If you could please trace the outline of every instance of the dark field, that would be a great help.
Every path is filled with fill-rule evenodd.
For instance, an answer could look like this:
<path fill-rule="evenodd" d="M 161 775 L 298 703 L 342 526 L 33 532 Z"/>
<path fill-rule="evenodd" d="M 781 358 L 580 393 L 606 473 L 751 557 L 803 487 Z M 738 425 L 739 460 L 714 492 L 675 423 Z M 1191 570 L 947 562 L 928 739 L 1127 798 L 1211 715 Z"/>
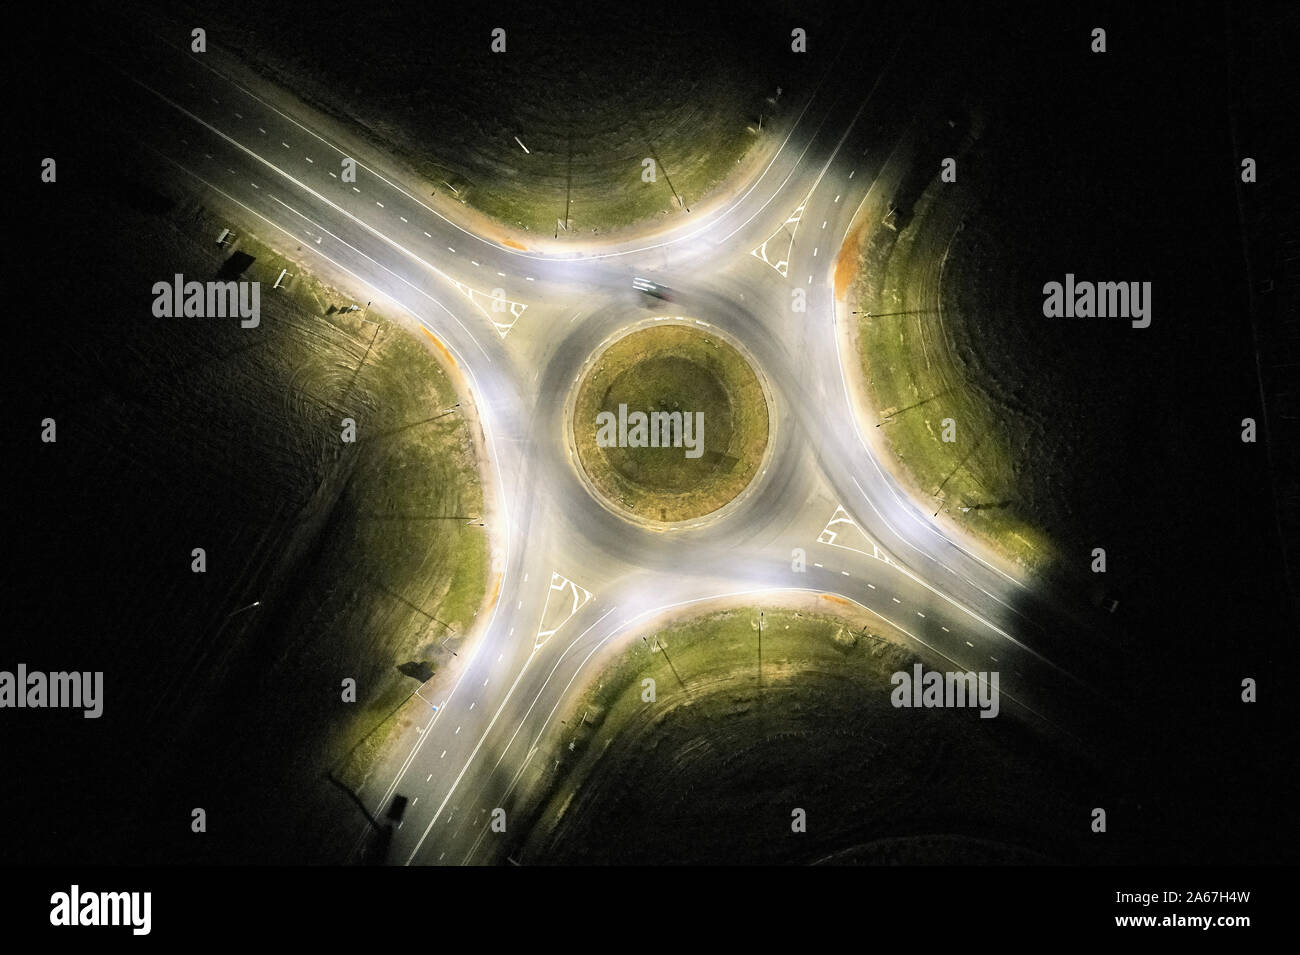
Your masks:
<path fill-rule="evenodd" d="M 178 272 L 201 281 L 214 277 L 229 254 L 212 241 L 230 219 L 124 159 L 98 154 L 125 199 L 111 203 L 110 225 L 91 236 L 83 226 L 88 184 L 69 183 L 42 212 L 39 229 L 53 254 L 36 262 L 32 328 L 22 338 L 23 402 L 31 421 L 55 418 L 58 442 L 28 448 L 28 485 L 12 500 L 21 518 L 9 546 L 21 569 L 13 593 L 5 658 L 38 669 L 103 670 L 105 715 L 93 721 L 74 713 L 14 713 L 4 807 L 41 823 L 2 848 L 5 859 L 108 861 L 302 861 L 334 859 L 362 818 L 326 775 L 335 769 L 352 785 L 365 767 L 348 753 L 449 655 L 481 606 L 489 570 L 483 530 L 437 516 L 479 515 L 483 506 L 473 442 L 462 413 L 433 417 L 463 399 L 422 340 L 373 311 L 338 314 L 352 299 L 311 279 L 296 263 L 244 233 L 237 250 L 252 259 L 242 278 L 261 281 L 261 324 L 241 329 L 238 318 L 161 318 L 151 315 L 152 284 Z M 206 837 L 190 834 L 190 812 L 199 806 L 209 814 Z M 282 266 L 297 277 L 288 290 L 270 290 Z M 356 703 L 341 702 L 343 679 L 357 681 Z M 357 422 L 358 441 L 341 441 L 345 416 Z M 193 548 L 205 549 L 206 573 L 192 573 Z M 76 281 L 61 278 L 69 263 L 77 264 Z"/>
<path fill-rule="evenodd" d="M 428 4 L 399 3 L 367 7 L 333 1 L 260 6 L 255 17 L 228 3 L 194 2 L 193 20 L 209 25 L 211 38 L 318 108 L 344 122 L 385 154 L 395 154 L 437 191 L 518 229 L 552 238 L 565 218 L 572 233 L 588 235 L 680 216 L 734 176 L 752 149 L 769 146 L 774 122 L 786 117 L 793 98 L 806 92 L 815 78 L 789 50 L 789 34 L 773 3 L 758 3 L 740 20 L 713 5 L 571 3 L 554 0 L 444 10 Z M 492 30 L 506 30 L 506 52 L 491 53 Z M 641 180 L 645 158 L 657 163 L 655 182 Z M 801 14 L 811 26 L 822 21 L 816 10 Z"/>
<path fill-rule="evenodd" d="M 1100 845 L 1073 821 L 1088 812 L 1076 802 L 1083 780 L 1104 787 L 1095 770 L 1055 749 L 1009 710 L 985 721 L 973 710 L 898 709 L 890 705 L 890 674 L 917 661 L 880 622 L 837 616 L 829 606 L 825 615 L 765 610 L 761 687 L 756 666 L 758 608 L 721 611 L 679 622 L 639 640 L 597 674 L 573 712 L 592 714 L 571 733 L 582 755 L 555 785 L 520 857 L 528 864 L 728 864 L 890 862 L 1078 863 L 1105 861 Z M 796 834 L 790 828 L 795 807 L 807 812 L 807 832 Z M 650 704 L 641 698 L 644 678 L 655 679 L 658 699 Z"/>

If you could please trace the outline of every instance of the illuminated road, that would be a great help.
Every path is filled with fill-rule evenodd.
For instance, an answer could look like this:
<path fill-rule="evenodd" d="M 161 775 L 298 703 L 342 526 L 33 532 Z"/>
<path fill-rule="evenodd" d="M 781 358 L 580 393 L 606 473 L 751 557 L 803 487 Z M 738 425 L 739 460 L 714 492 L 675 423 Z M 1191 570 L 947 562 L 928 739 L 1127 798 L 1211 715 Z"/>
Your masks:
<path fill-rule="evenodd" d="M 497 507 L 489 519 L 502 586 L 494 610 L 481 624 L 456 685 L 430 701 L 429 719 L 390 750 L 361 795 L 379 816 L 396 793 L 411 799 L 389 855 L 398 863 L 500 863 L 501 838 L 486 827 L 492 808 L 513 811 L 540 767 L 563 756 L 542 744 L 570 692 L 591 676 L 590 657 L 613 641 L 633 639 L 661 610 L 723 594 L 794 589 L 843 596 L 878 615 L 963 670 L 1000 671 L 1002 697 L 1065 729 L 1095 702 L 1081 682 L 1050 661 L 1070 627 L 1025 586 L 934 525 L 929 508 L 901 491 L 864 443 L 842 370 L 832 279 L 836 255 L 863 200 L 892 190 L 902 164 L 888 161 L 907 124 L 876 106 L 888 97 L 889 61 L 871 83 L 841 82 L 836 61 L 759 177 L 715 207 L 693 210 L 686 223 L 648 239 L 609 245 L 539 243 L 537 250 L 515 249 L 475 235 L 438 213 L 373 159 L 360 156 L 355 183 L 341 180 L 343 153 L 328 140 L 199 60 L 159 43 L 132 82 L 137 113 L 164 117 L 142 136 L 145 146 L 220 197 L 271 244 L 300 248 L 316 272 L 372 294 L 386 313 L 406 312 L 446 344 L 470 380 L 485 432 Z M 590 496 L 572 469 L 564 434 L 564 406 L 579 367 L 606 339 L 635 322 L 679 317 L 701 321 L 735 338 L 751 354 L 773 394 L 773 451 L 750 494 L 716 521 L 667 533 L 642 529 L 614 516 Z M 644 276 L 673 290 L 671 308 L 634 292 L 631 278 Z M 790 308 L 795 287 L 807 290 L 807 312 Z M 791 569 L 796 548 L 806 551 L 806 573 Z M 494 293 L 506 299 L 504 311 L 493 310 Z"/>

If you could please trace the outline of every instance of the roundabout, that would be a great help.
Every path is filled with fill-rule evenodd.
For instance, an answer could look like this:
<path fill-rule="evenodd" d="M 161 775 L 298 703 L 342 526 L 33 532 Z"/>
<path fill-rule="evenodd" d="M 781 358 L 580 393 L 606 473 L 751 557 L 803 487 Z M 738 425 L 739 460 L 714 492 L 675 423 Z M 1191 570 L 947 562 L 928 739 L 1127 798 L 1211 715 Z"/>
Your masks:
<path fill-rule="evenodd" d="M 662 528 L 694 526 L 706 519 L 714 519 L 745 496 L 765 467 L 771 449 L 772 406 L 764 383 L 740 345 L 717 331 L 690 320 L 658 318 L 619 333 L 600 348 L 584 366 L 570 396 L 565 426 L 575 468 L 588 490 L 606 509 L 634 522 Z"/>

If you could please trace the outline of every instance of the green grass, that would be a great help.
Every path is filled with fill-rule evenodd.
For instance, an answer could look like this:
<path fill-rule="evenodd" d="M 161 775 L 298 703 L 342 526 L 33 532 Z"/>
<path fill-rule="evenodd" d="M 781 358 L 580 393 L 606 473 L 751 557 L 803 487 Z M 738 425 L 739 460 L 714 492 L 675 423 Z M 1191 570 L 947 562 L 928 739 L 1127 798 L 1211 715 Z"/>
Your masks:
<path fill-rule="evenodd" d="M 969 306 L 972 286 L 962 284 L 988 267 L 977 248 L 966 275 L 949 245 L 963 220 L 979 208 L 982 193 L 964 180 L 956 184 L 933 183 L 917 203 L 911 223 L 900 234 L 878 226 L 884 207 L 870 215 L 852 290 L 852 306 L 858 313 L 859 359 L 878 430 L 908 482 L 919 491 L 923 505 L 958 522 L 1014 564 L 1029 572 L 1049 571 L 1059 560 L 1058 546 L 1045 530 L 1041 511 L 1027 505 L 1026 484 L 1031 470 L 1048 471 L 1055 465 L 1035 440 L 1043 435 L 1048 416 L 1021 398 L 1037 371 L 1014 361 L 1011 350 L 977 349 L 991 361 L 974 363 L 971 350 L 956 345 L 980 339 L 989 328 Z M 955 424 L 955 441 L 943 441 L 946 420 Z"/>
<path fill-rule="evenodd" d="M 524 864 L 674 864 L 812 862 L 846 851 L 854 860 L 937 861 L 1074 859 L 1086 856 L 1086 808 L 1069 802 L 1071 762 L 1005 711 L 995 720 L 981 720 L 973 710 L 898 710 L 889 705 L 890 674 L 915 662 L 888 626 L 824 613 L 764 611 L 760 686 L 757 608 L 741 608 L 686 618 L 638 641 L 590 678 L 565 727 L 552 744 L 562 766 L 551 778 L 520 853 Z M 794 807 L 806 810 L 809 832 L 796 836 L 789 826 Z M 656 701 L 643 700 L 645 679 L 655 680 Z"/>
<path fill-rule="evenodd" d="M 654 521 L 680 521 L 712 513 L 738 495 L 752 481 L 768 441 L 768 410 L 760 382 L 744 357 L 736 349 L 715 336 L 681 325 L 663 325 L 626 336 L 599 356 L 578 389 L 573 422 L 580 463 L 594 485 L 614 503 Z M 686 458 L 686 447 L 600 447 L 597 443 L 597 416 L 604 411 L 617 415 L 620 404 L 626 404 L 628 412 L 703 413 L 703 451 L 699 458 Z"/>

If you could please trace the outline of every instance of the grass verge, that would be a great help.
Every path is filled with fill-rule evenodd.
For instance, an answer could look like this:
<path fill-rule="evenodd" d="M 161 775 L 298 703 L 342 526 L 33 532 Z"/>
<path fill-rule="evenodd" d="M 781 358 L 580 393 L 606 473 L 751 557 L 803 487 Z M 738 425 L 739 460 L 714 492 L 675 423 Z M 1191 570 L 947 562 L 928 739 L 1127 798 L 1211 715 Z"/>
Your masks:
<path fill-rule="evenodd" d="M 596 489 L 616 505 L 653 521 L 676 522 L 711 514 L 739 495 L 754 477 L 768 442 L 768 409 L 761 383 L 743 355 L 724 340 L 689 326 L 671 324 L 634 332 L 615 342 L 597 357 L 578 388 L 572 424 L 579 462 Z M 617 418 L 623 405 L 628 415 L 658 413 L 681 415 L 681 440 L 684 446 L 687 414 L 702 415 L 703 431 L 693 431 L 699 457 L 687 457 L 688 447 L 638 447 L 600 446 L 598 417 L 605 412 Z M 628 439 L 636 440 L 629 425 Z"/>

